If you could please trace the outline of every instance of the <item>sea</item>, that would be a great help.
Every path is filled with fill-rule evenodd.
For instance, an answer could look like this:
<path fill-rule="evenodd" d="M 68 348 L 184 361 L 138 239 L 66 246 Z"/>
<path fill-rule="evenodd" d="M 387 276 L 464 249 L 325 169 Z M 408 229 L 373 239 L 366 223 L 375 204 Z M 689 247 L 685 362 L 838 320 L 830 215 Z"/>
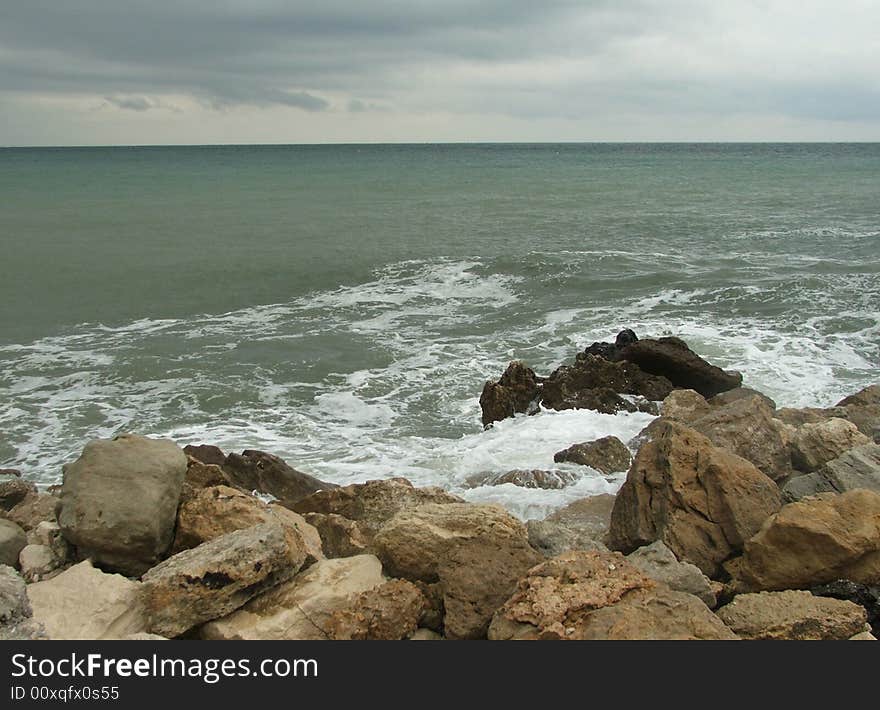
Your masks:
<path fill-rule="evenodd" d="M 646 413 L 607 415 L 585 410 L 519 415 L 483 431 L 478 400 L 483 384 L 516 358 L 545 375 L 594 341 L 611 339 L 625 326 L 643 336 L 679 335 L 708 360 L 744 373 L 745 384 L 767 393 L 781 406 L 826 406 L 880 378 L 880 144 L 407 144 L 0 149 L 0 463 L 45 487 L 60 482 L 63 464 L 76 458 L 87 440 L 127 433 L 275 453 L 297 469 L 340 484 L 394 476 L 444 488 L 475 502 L 499 503 L 521 518 L 538 518 L 577 498 L 618 490 L 623 475 L 604 476 L 580 466 L 578 482 L 561 490 L 532 490 L 512 485 L 471 487 L 475 475 L 519 469 L 559 469 L 552 455 L 571 444 L 611 434 L 627 441 L 652 420 Z"/>

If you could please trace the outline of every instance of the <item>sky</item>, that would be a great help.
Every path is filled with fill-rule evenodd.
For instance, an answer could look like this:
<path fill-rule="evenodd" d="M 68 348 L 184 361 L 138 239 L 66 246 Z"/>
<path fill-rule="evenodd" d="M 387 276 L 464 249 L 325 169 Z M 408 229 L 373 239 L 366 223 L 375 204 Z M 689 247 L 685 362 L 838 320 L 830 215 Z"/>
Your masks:
<path fill-rule="evenodd" d="M 0 0 L 0 145 L 38 145 L 506 141 L 879 141 L 880 129 L 880 2 L 873 0 L 248 0 Z"/>

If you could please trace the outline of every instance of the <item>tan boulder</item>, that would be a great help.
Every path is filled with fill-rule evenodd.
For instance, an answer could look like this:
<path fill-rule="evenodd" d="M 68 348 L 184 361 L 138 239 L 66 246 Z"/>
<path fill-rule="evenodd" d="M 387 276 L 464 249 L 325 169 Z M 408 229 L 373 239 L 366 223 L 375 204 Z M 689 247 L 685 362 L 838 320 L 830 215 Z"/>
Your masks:
<path fill-rule="evenodd" d="M 807 591 L 785 591 L 738 595 L 728 604 L 716 611 L 719 618 L 739 636 L 744 639 L 769 640 L 845 640 L 864 631 L 866 624 L 865 608 L 848 601 L 815 596 Z"/>
<path fill-rule="evenodd" d="M 5 518 L 17 524 L 27 532 L 33 530 L 43 521 L 56 522 L 56 510 L 59 504 L 59 498 L 49 493 L 33 493 L 27 495 L 7 512 L 5 514 Z"/>
<path fill-rule="evenodd" d="M 0 564 L 17 567 L 19 563 L 19 556 L 22 550 L 27 545 L 27 537 L 25 531 L 17 524 L 9 520 L 4 519 L 0 519 Z"/>
<path fill-rule="evenodd" d="M 832 418 L 815 423 L 807 423 L 796 429 L 792 442 L 792 461 L 796 469 L 808 473 L 818 469 L 850 449 L 872 443 L 870 439 L 859 431 L 855 424 L 839 418 Z"/>
<path fill-rule="evenodd" d="M 405 580 L 394 579 L 370 590 L 362 592 L 353 598 L 350 604 L 333 612 L 327 622 L 326 631 L 329 638 L 337 640 L 400 640 L 411 636 L 416 630 L 428 604 L 424 596 L 417 586 Z"/>
<path fill-rule="evenodd" d="M 614 504 L 608 541 L 611 548 L 627 553 L 661 539 L 678 559 L 696 564 L 709 578 L 718 573 L 722 562 L 742 549 L 743 543 L 759 529 L 764 520 L 780 508 L 781 498 L 779 488 L 752 464 L 727 450 L 715 446 L 703 435 L 679 423 L 666 421 L 656 432 L 654 438 L 641 447 Z"/>
<path fill-rule="evenodd" d="M 509 599 L 495 614 L 489 629 L 489 638 L 493 640 L 531 640 L 694 639 L 731 640 L 737 637 L 698 599 L 691 595 L 670 590 L 666 585 L 652 579 L 618 553 L 572 551 L 546 561 L 530 570 Z"/>
<path fill-rule="evenodd" d="M 307 513 L 302 517 L 312 526 L 316 529 L 320 537 L 323 553 L 327 558 L 342 558 L 367 553 L 368 541 L 357 522 L 336 514 Z"/>
<path fill-rule="evenodd" d="M 603 541 L 608 533 L 615 496 L 607 494 L 602 494 L 575 501 L 551 514 L 542 520 L 530 520 L 526 523 L 530 544 L 537 550 L 550 557 L 572 550 L 596 550 L 603 551 L 607 549 Z"/>
<path fill-rule="evenodd" d="M 570 447 L 554 454 L 554 462 L 558 463 L 565 462 L 588 466 L 604 474 L 623 472 L 629 468 L 632 460 L 632 455 L 624 443 L 614 436 L 607 436 L 596 440 L 573 445 Z"/>
<path fill-rule="evenodd" d="M 705 398 L 693 389 L 681 389 L 672 392 L 663 400 L 660 411 L 662 417 L 688 424 L 711 412 L 711 407 Z"/>

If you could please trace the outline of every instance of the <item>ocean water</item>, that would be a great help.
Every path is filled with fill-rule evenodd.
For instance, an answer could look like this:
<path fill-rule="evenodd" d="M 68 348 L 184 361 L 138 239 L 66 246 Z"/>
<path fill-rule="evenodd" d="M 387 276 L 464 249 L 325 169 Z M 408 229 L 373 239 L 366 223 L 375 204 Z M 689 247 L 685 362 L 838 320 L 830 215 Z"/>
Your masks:
<path fill-rule="evenodd" d="M 588 344 L 631 326 L 640 336 L 678 334 L 713 362 L 743 371 L 746 382 L 789 406 L 828 405 L 880 377 L 880 144 L 494 145 L 262 146 L 0 150 L 0 467 L 14 467 L 42 485 L 54 484 L 88 439 L 127 431 L 238 450 L 257 447 L 277 454 L 299 469 L 341 484 L 400 474 L 420 485 L 438 484 L 475 501 L 499 502 L 521 517 L 539 517 L 577 497 L 616 490 L 622 481 L 580 467 L 581 481 L 561 491 L 531 491 L 513 486 L 465 488 L 469 475 L 521 468 L 554 468 L 554 451 L 607 433 L 629 439 L 651 419 L 643 414 L 609 416 L 581 410 L 510 419 L 482 432 L 478 399 L 484 380 L 497 376 L 511 359 L 523 359 L 544 375 Z"/>

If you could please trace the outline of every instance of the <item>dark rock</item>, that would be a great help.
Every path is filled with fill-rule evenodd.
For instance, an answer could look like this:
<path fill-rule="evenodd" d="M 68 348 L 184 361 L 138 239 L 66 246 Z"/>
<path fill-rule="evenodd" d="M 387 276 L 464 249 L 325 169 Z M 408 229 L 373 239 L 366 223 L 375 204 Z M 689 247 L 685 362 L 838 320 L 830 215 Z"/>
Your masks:
<path fill-rule="evenodd" d="M 638 337 L 632 329 L 626 328 L 618 333 L 616 337 L 615 344 L 616 348 L 622 348 L 638 341 Z"/>
<path fill-rule="evenodd" d="M 853 405 L 859 406 L 874 405 L 880 405 L 880 385 L 876 384 L 867 387 L 854 394 L 847 397 L 838 402 L 836 406 L 841 407 L 845 407 Z"/>
<path fill-rule="evenodd" d="M 29 495 L 37 495 L 37 488 L 33 483 L 16 478 L 0 483 L 0 509 L 8 511 L 23 501 Z"/>
<path fill-rule="evenodd" d="M 297 502 L 317 491 L 337 488 L 335 484 L 322 481 L 312 476 L 293 469 L 281 458 L 261 451 L 246 450 L 241 454 L 230 453 L 226 458 L 222 467 L 236 486 L 249 491 L 256 491 L 273 496 L 286 507 L 292 508 Z"/>
<path fill-rule="evenodd" d="M 536 413 L 538 409 L 536 401 L 540 392 L 539 382 L 533 370 L 527 367 L 522 362 L 516 361 L 510 363 L 499 380 L 486 382 L 480 397 L 480 403 L 482 411 L 482 422 L 485 428 L 497 421 L 513 416 L 517 413 Z"/>
<path fill-rule="evenodd" d="M 212 464 L 222 466 L 226 459 L 226 454 L 219 448 L 212 445 L 203 444 L 199 445 L 186 445 L 183 450 L 185 454 L 205 464 Z"/>
<path fill-rule="evenodd" d="M 842 600 L 850 601 L 863 607 L 867 614 L 867 619 L 875 635 L 880 632 L 880 583 L 873 585 L 862 584 L 844 579 L 840 579 L 828 583 L 812 587 L 810 591 L 816 596 L 829 597 Z"/>
<path fill-rule="evenodd" d="M 10 476 L 20 478 L 22 474 L 20 470 L 16 469 L 8 468 L 0 468 L 0 476 Z"/>
<path fill-rule="evenodd" d="M 577 444 L 555 454 L 554 461 L 558 463 L 565 462 L 588 466 L 602 473 L 607 474 L 626 471 L 629 467 L 632 457 L 629 450 L 618 438 L 611 436 L 607 436 L 593 441 Z"/>

